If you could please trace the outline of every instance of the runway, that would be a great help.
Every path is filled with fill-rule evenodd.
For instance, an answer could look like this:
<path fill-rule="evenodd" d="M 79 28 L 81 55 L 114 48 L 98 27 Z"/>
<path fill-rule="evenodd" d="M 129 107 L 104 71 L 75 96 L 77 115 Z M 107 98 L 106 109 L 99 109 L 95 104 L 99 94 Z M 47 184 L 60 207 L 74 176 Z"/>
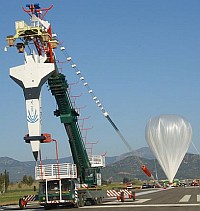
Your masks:
<path fill-rule="evenodd" d="M 200 210 L 200 187 L 179 187 L 181 188 L 163 189 L 156 189 L 140 190 L 136 191 L 136 200 L 134 201 L 126 197 L 124 202 L 118 201 L 116 197 L 111 197 L 104 200 L 103 204 L 99 205 L 91 206 L 87 206 L 79 208 L 67 208 L 69 210 L 88 209 L 92 211 L 98 210 L 109 211 L 120 211 L 124 210 L 128 211 L 132 210 L 137 211 L 137 210 L 144 211 L 150 210 L 154 211 L 169 211 L 193 211 Z M 45 210 L 37 204 L 34 203 L 27 206 L 26 209 L 27 211 L 32 210 Z M 19 210 L 18 206 L 13 205 L 11 206 L 0 207 L 0 210 Z M 65 207 L 60 210 L 66 209 Z M 54 210 L 56 209 L 51 209 Z"/>

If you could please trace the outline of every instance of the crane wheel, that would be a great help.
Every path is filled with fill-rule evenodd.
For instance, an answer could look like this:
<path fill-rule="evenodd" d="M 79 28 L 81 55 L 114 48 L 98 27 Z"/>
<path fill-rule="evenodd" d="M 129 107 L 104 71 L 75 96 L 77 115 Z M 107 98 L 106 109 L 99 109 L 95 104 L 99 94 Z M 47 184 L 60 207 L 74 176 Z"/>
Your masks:
<path fill-rule="evenodd" d="M 20 198 L 19 201 L 19 205 L 20 209 L 24 209 L 24 208 L 27 204 L 27 202 L 22 198 Z"/>
<path fill-rule="evenodd" d="M 83 194 L 80 193 L 79 198 L 79 207 L 83 207 L 85 203 L 84 200 Z"/>
<path fill-rule="evenodd" d="M 121 192 L 120 198 L 122 203 L 123 202 L 126 201 L 124 200 L 125 196 L 124 198 L 124 192 Z"/>

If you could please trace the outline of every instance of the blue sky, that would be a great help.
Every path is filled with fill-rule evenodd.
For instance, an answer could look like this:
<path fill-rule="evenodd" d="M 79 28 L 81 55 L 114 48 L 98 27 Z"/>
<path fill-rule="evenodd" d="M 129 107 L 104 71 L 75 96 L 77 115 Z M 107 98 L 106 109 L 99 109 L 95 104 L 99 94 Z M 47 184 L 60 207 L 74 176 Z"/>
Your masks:
<path fill-rule="evenodd" d="M 22 90 L 9 77 L 9 68 L 24 63 L 23 56 L 18 54 L 15 48 L 9 48 L 7 52 L 3 51 L 6 35 L 15 34 L 15 21 L 24 20 L 29 24 L 29 16 L 21 8 L 28 3 L 40 3 L 40 7 L 47 7 L 53 4 L 53 9 L 47 14 L 46 18 L 52 25 L 53 30 L 68 52 L 105 108 L 128 142 L 134 150 L 147 145 L 145 138 L 145 127 L 148 120 L 152 117 L 164 114 L 177 114 L 183 116 L 191 123 L 193 130 L 193 142 L 199 151 L 200 149 L 200 16 L 199 12 L 200 2 L 196 0 L 189 1 L 183 0 L 170 0 L 166 1 L 154 0 L 91 0 L 55 1 L 43 0 L 35 2 L 29 2 L 22 0 L 12 1 L 12 8 L 7 0 L 1 3 L 1 18 L 5 21 L 0 24 L 3 30 L 0 35 L 0 43 L 1 47 L 0 56 L 1 60 L 0 75 L 1 99 L 0 122 L 1 140 L 0 157 L 5 156 L 20 160 L 33 160 L 30 146 L 24 143 L 23 137 L 27 132 L 27 127 L 25 115 L 25 105 Z M 74 96 L 82 94 L 78 101 L 79 107 L 85 107 L 81 112 L 83 117 L 90 117 L 87 121 L 85 127 L 92 128 L 88 133 L 88 142 L 98 143 L 94 145 L 93 152 L 97 154 L 106 152 L 107 156 L 118 155 L 129 151 L 128 150 L 93 101 L 82 84 L 78 83 L 73 89 Z M 43 132 L 51 133 L 53 138 L 59 141 L 59 149 L 60 157 L 70 156 L 70 151 L 65 131 L 58 118 L 52 115 L 56 107 L 55 102 L 45 84 L 42 91 L 43 116 L 42 125 Z M 64 64 L 62 70 L 67 77 L 69 84 L 79 81 L 69 64 Z M 42 145 L 42 153 L 44 158 L 54 158 L 54 145 Z M 61 63 L 65 58 L 58 48 L 55 52 Z M 195 150 L 191 147 L 191 151 Z"/>

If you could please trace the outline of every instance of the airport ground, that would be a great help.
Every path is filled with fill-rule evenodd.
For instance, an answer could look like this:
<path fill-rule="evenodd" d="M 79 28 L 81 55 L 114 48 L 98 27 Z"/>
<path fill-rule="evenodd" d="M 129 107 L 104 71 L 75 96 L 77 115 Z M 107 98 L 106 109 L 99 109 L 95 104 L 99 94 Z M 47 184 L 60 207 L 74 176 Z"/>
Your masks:
<path fill-rule="evenodd" d="M 136 200 L 134 201 L 131 199 L 125 197 L 125 201 L 123 202 L 117 200 L 116 197 L 111 197 L 104 200 L 103 204 L 94 206 L 87 206 L 79 208 L 67 208 L 55 209 L 58 210 L 74 210 L 72 211 L 80 210 L 84 210 L 86 209 L 90 211 L 124 211 L 124 210 L 128 211 L 132 210 L 137 211 L 184 211 L 195 211 L 200 210 L 200 187 L 177 187 L 179 188 L 165 189 L 158 189 L 138 190 L 136 193 Z M 34 211 L 45 210 L 36 203 L 32 203 L 27 206 L 26 209 L 27 211 L 31 210 Z M 10 206 L 4 206 L 0 207 L 0 210 L 19 210 L 18 206 L 14 205 Z M 51 210 L 54 211 L 54 209 Z"/>

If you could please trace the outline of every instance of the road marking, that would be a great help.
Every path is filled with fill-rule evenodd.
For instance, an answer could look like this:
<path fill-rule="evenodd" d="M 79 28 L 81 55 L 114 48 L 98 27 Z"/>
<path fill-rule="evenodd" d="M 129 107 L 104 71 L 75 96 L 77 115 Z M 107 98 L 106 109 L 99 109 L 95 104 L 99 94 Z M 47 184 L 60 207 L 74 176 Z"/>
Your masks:
<path fill-rule="evenodd" d="M 132 203 L 137 204 L 135 203 L 139 204 L 137 203 L 143 203 L 148 201 L 152 199 L 137 199 Z"/>
<path fill-rule="evenodd" d="M 135 201 L 128 199 L 130 200 L 126 200 L 125 198 L 125 202 L 118 201 L 118 200 L 106 202 L 103 203 L 103 205 L 115 205 L 113 204 L 123 205 L 125 203 L 132 203 L 137 204 L 146 202 L 152 199 L 136 199 Z"/>
<path fill-rule="evenodd" d="M 103 204 L 100 206 L 94 206 L 80 207 L 80 209 L 95 209 L 93 208 L 97 209 L 100 208 L 98 209 L 105 208 L 117 208 L 121 207 L 124 208 L 128 207 L 126 208 L 135 207 L 200 207 L 200 204 L 144 204 L 146 205 L 142 204 L 129 204 L 125 205 L 127 204 L 119 205 L 120 204 L 116 205 L 103 205 Z"/>
<path fill-rule="evenodd" d="M 191 195 L 186 195 L 182 197 L 179 202 L 181 203 L 186 202 L 188 202 L 191 197 Z"/>
<path fill-rule="evenodd" d="M 197 195 L 197 202 L 200 202 L 200 195 Z"/>
<path fill-rule="evenodd" d="M 19 209 L 19 205 L 9 205 L 5 206 L 1 206 L 0 208 L 0 211 L 3 210 L 16 210 L 17 209 L 18 210 Z M 41 206 L 39 206 L 39 203 L 37 207 L 31 207 L 31 205 L 27 205 L 25 209 L 27 211 L 31 211 L 38 210 L 39 208 L 39 211 L 41 207 L 43 210 L 43 207 Z"/>
<path fill-rule="evenodd" d="M 167 189 L 156 189 L 145 191 L 140 192 L 136 193 L 136 197 L 142 195 L 144 195 L 154 193 L 156 192 L 169 190 L 171 188 Z"/>

